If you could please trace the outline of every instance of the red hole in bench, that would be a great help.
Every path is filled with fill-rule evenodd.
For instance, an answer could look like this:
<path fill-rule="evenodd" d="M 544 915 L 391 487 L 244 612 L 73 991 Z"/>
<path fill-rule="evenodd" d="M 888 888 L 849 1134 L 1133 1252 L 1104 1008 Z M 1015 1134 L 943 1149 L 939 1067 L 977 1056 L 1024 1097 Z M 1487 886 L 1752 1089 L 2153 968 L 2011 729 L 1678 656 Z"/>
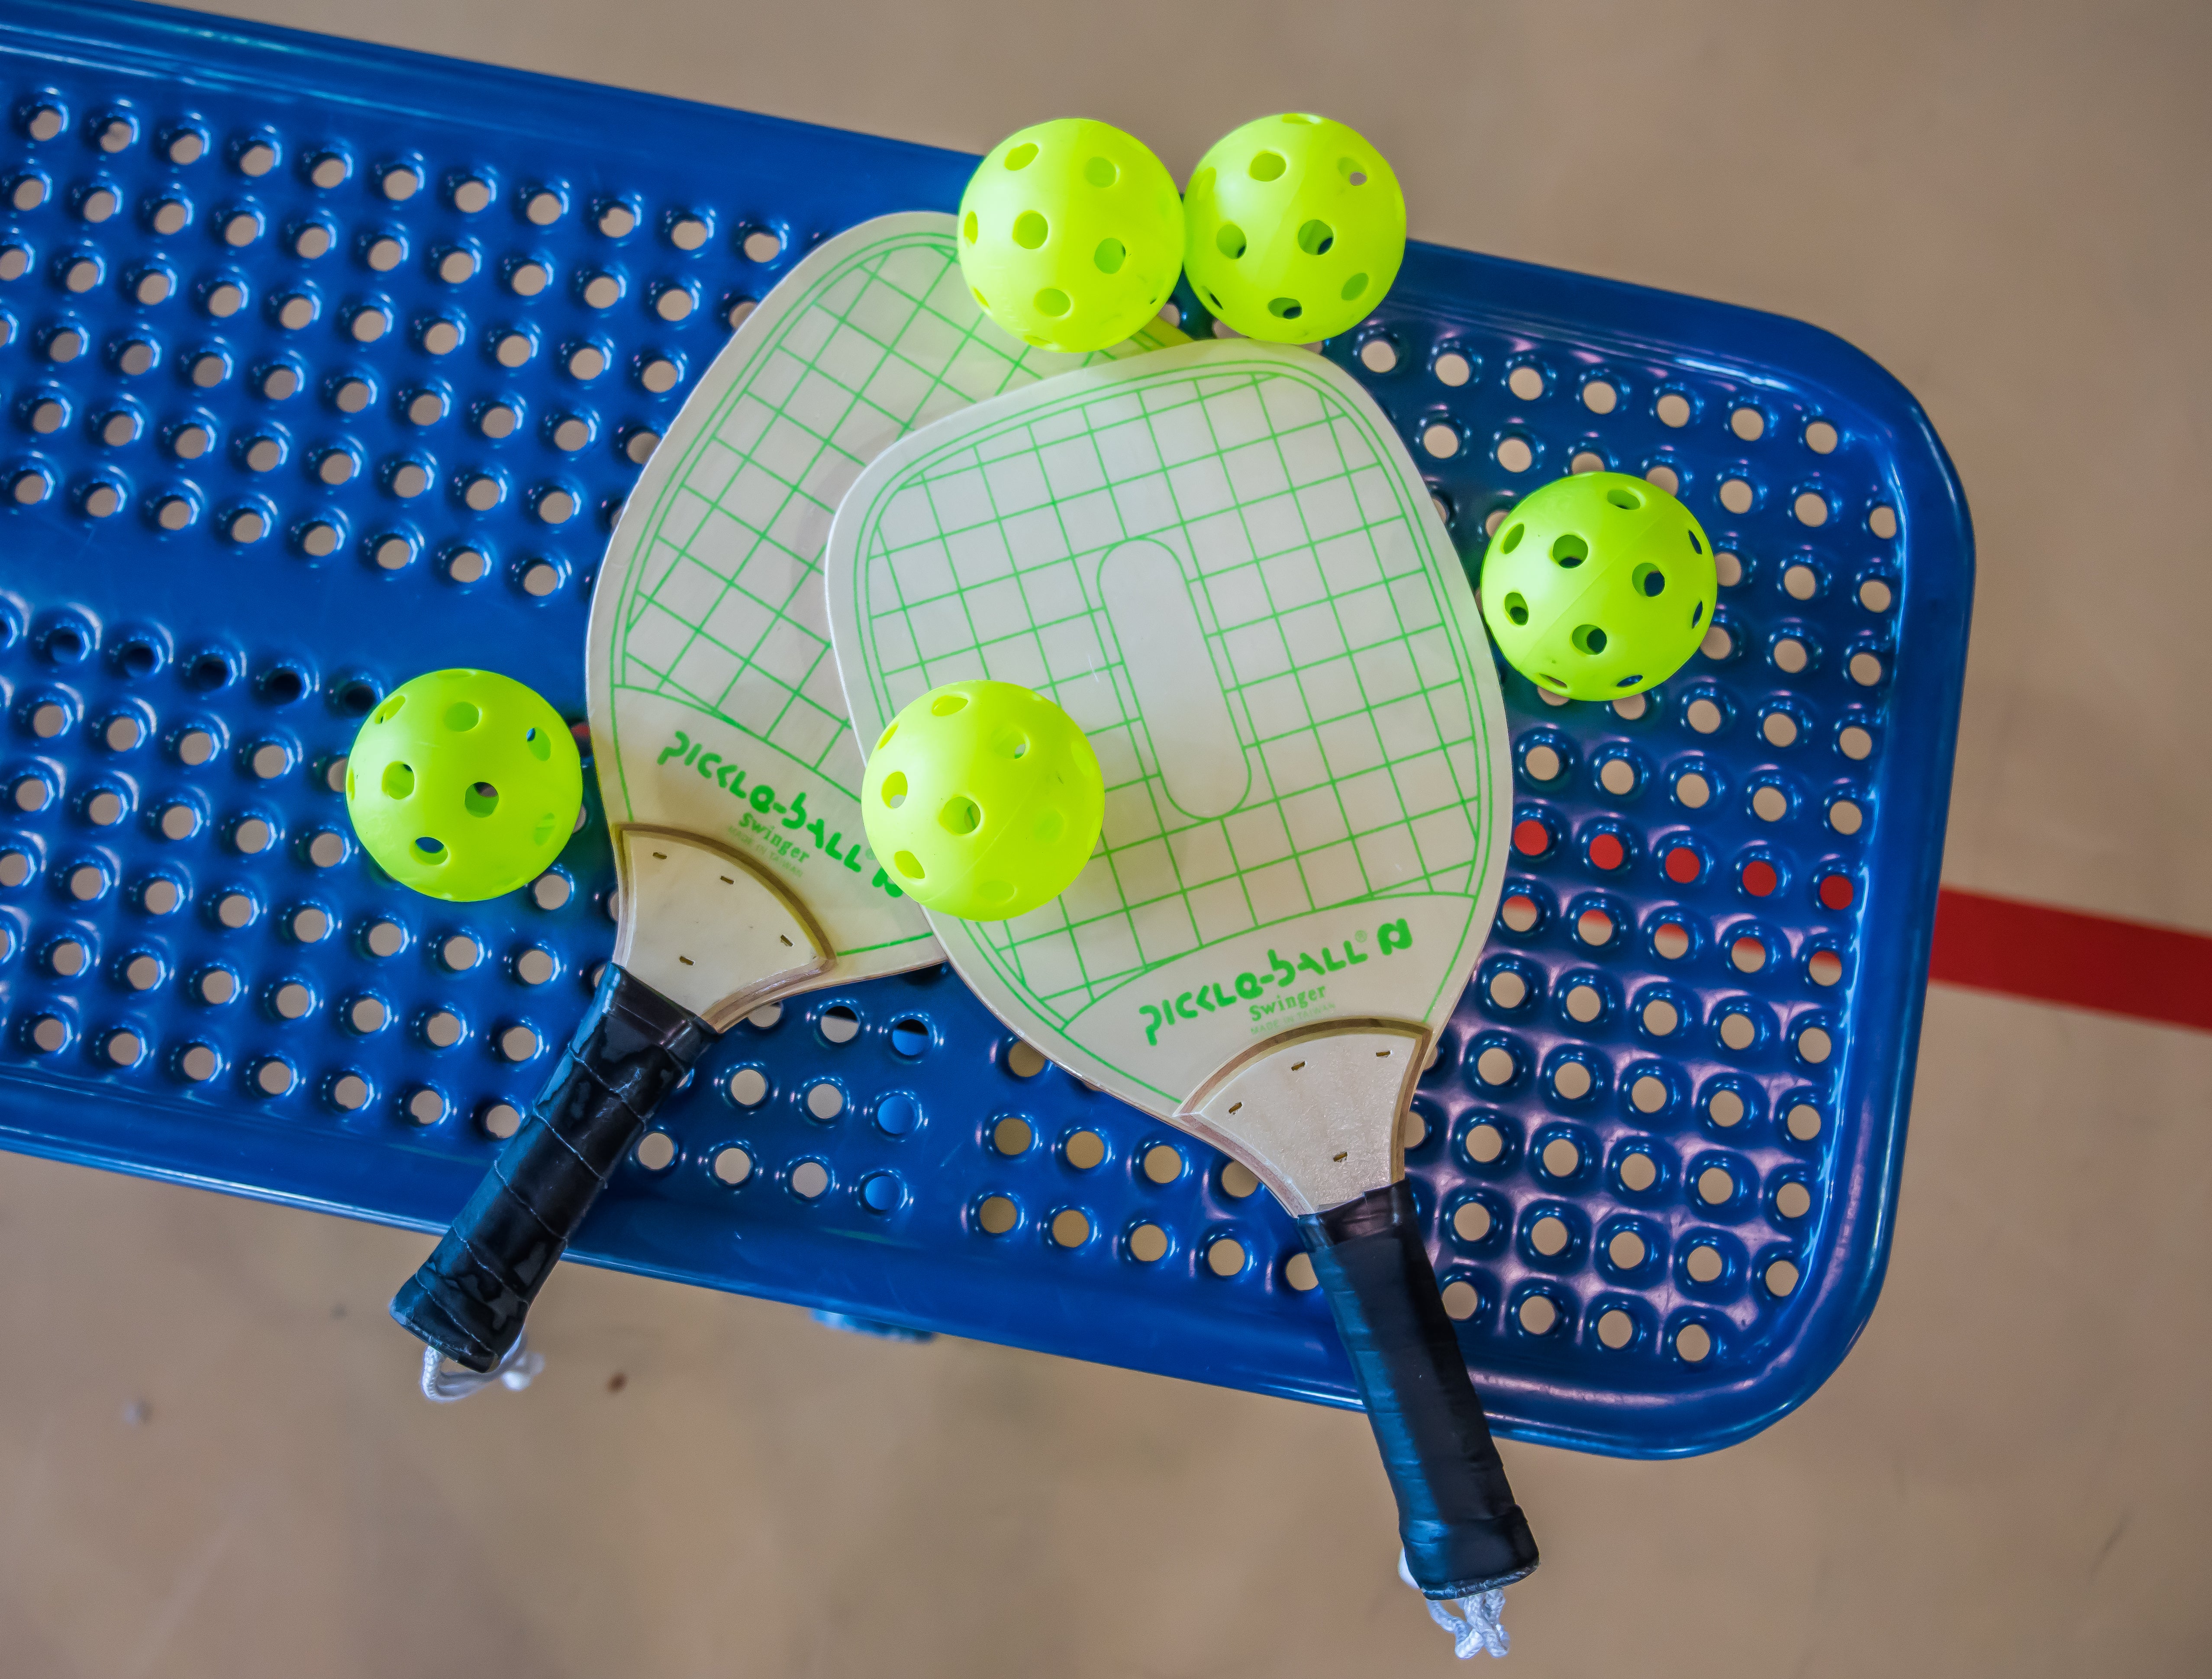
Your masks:
<path fill-rule="evenodd" d="M 1778 873 L 1772 864 L 1762 860 L 1755 860 L 1745 865 L 1741 876 L 1744 888 L 1753 896 L 1763 897 L 1772 894 L 1779 884 Z"/>
<path fill-rule="evenodd" d="M 1850 908 L 1855 896 L 1853 884 L 1848 877 L 1839 874 L 1832 874 L 1821 879 L 1818 891 L 1819 898 L 1823 906 L 1831 910 L 1839 911 Z"/>
<path fill-rule="evenodd" d="M 1626 849 L 1620 838 L 1613 834 L 1601 832 L 1592 839 L 1589 847 L 1589 860 L 1598 869 L 1609 871 L 1619 868 L 1626 860 Z"/>
<path fill-rule="evenodd" d="M 1664 863 L 1664 872 L 1669 879 L 1679 884 L 1689 884 L 1697 880 L 1701 873 L 1701 865 L 1696 853 L 1688 848 L 1677 846 L 1668 852 Z"/>
<path fill-rule="evenodd" d="M 1540 856 L 1551 849 L 1552 841 L 1549 831 L 1542 823 L 1534 818 L 1527 818 L 1516 824 L 1513 831 L 1513 843 L 1516 849 L 1523 855 L 1531 857 Z"/>

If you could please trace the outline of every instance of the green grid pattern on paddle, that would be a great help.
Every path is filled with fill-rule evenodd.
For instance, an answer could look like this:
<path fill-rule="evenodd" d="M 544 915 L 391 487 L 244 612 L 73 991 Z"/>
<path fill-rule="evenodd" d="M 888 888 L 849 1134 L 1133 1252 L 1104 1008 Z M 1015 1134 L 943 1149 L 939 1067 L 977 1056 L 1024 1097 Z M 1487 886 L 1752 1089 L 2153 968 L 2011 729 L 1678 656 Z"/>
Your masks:
<path fill-rule="evenodd" d="M 1302 377 L 1237 372 L 1150 385 L 1052 409 L 929 465 L 887 497 L 866 543 L 867 626 L 892 711 L 941 682 L 981 675 L 1030 686 L 1068 707 L 1097 751 L 1108 782 L 1103 854 L 1063 897 L 1018 921 L 979 927 L 1041 1007 L 1064 1020 L 1133 976 L 1218 941 L 1330 906 L 1410 891 L 1472 892 L 1475 836 L 1467 812 L 1484 794 L 1465 647 L 1455 650 L 1431 550 L 1371 433 Z M 1097 587 L 1099 563 L 1112 546 L 1137 538 L 1162 544 L 1176 557 L 1243 746 L 1249 776 L 1244 799 L 1222 818 L 1195 818 L 1171 803 Z"/>
<path fill-rule="evenodd" d="M 626 604 L 614 648 L 616 683 L 674 697 L 717 715 L 857 794 L 860 767 L 830 646 L 820 563 L 836 505 L 867 463 L 898 436 L 958 409 L 1066 368 L 1154 348 L 1163 336 L 1152 332 L 1100 356 L 1079 358 L 1024 348 L 987 324 L 963 281 L 951 240 L 917 236 L 869 251 L 824 280 L 815 295 L 792 311 L 750 376 L 730 390 L 647 519 L 636 592 Z"/>

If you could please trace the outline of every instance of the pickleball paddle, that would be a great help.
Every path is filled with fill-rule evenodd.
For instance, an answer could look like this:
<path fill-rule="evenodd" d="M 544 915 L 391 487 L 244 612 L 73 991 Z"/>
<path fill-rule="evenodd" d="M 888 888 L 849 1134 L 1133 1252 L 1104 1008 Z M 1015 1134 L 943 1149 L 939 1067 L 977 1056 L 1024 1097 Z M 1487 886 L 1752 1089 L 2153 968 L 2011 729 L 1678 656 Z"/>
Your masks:
<path fill-rule="evenodd" d="M 836 516 L 827 557 L 829 617 L 857 741 L 872 748 L 903 705 L 943 682 L 981 677 L 1022 684 L 1056 701 L 1083 727 L 1106 772 L 1104 834 L 1080 876 L 1058 900 L 1011 922 L 929 921 L 956 969 L 997 1016 L 1065 1068 L 1243 1160 L 1295 1216 L 1352 1360 L 1399 1504 L 1407 1567 L 1434 1607 L 1466 1600 L 1471 1621 L 1538 1561 L 1440 1296 L 1403 1166 L 1401 1120 L 1428 1054 L 1480 955 L 1502 881 L 1511 801 L 1502 700 L 1474 599 L 1439 514 L 1386 417 L 1349 377 L 1310 352 L 1247 342 L 1194 344 L 1075 373 L 969 407 L 893 444 L 858 478 Z M 913 786 L 906 798 L 944 799 L 981 843 L 994 818 L 957 788 Z"/>
<path fill-rule="evenodd" d="M 619 883 L 617 941 L 587 1013 L 532 1112 L 391 1310 L 410 1331 L 471 1371 L 490 1371 L 516 1341 L 531 1304 L 609 1177 L 639 1141 L 654 1110 L 719 1034 L 749 1013 L 799 992 L 921 966 L 941 958 L 926 922 L 866 848 L 857 800 L 860 770 L 830 651 L 819 563 L 835 508 L 868 461 L 904 433 L 977 401 L 1087 362 L 1182 340 L 1164 325 L 1100 357 L 1070 356 L 1023 345 L 986 320 L 959 276 L 951 216 L 917 212 L 865 222 L 811 251 L 751 313 L 701 380 L 630 496 L 597 580 L 587 638 L 588 708 L 596 771 L 613 836 Z"/>

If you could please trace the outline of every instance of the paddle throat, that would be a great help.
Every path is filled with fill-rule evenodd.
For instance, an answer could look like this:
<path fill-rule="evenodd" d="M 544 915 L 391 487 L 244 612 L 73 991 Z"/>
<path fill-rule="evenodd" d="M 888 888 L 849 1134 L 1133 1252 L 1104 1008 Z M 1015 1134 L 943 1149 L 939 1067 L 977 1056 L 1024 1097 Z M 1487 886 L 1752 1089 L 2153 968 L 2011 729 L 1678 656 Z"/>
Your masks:
<path fill-rule="evenodd" d="M 1316 1214 L 1343 1204 L 1403 1176 L 1401 1119 L 1432 1040 L 1427 1029 L 1386 1020 L 1354 1019 L 1304 1027 L 1266 1040 L 1215 1074 L 1184 1104 L 1176 1122 L 1243 1160 L 1292 1214 Z"/>
<path fill-rule="evenodd" d="M 755 865 L 732 851 L 670 830 L 625 824 L 615 836 L 622 897 L 615 964 L 720 1033 L 754 1010 L 818 981 L 834 960 L 829 941 L 804 907 Z"/>

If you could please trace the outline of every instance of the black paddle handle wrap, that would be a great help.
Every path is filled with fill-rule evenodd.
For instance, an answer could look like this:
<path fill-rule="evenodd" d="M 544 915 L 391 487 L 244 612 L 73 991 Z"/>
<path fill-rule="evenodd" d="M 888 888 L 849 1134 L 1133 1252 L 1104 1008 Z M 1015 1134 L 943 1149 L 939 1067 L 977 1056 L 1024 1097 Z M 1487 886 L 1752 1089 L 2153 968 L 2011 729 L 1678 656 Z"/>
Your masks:
<path fill-rule="evenodd" d="M 1455 1599 L 1520 1579 L 1535 1568 L 1540 1556 L 1528 1525 L 1513 1494 L 1449 1317 L 1419 1230 L 1411 1185 L 1404 1180 L 1297 1221 L 1350 1359 L 1397 1502 L 1408 1569 L 1426 1597 Z"/>
<path fill-rule="evenodd" d="M 391 1313 L 409 1331 L 469 1370 L 492 1371 L 520 1335 L 528 1308 L 612 1172 L 638 1142 L 657 1106 L 684 1078 L 715 1036 L 704 1021 L 611 962 L 588 1012 L 522 1129 L 509 1141 L 430 1256 L 392 1299 Z"/>

